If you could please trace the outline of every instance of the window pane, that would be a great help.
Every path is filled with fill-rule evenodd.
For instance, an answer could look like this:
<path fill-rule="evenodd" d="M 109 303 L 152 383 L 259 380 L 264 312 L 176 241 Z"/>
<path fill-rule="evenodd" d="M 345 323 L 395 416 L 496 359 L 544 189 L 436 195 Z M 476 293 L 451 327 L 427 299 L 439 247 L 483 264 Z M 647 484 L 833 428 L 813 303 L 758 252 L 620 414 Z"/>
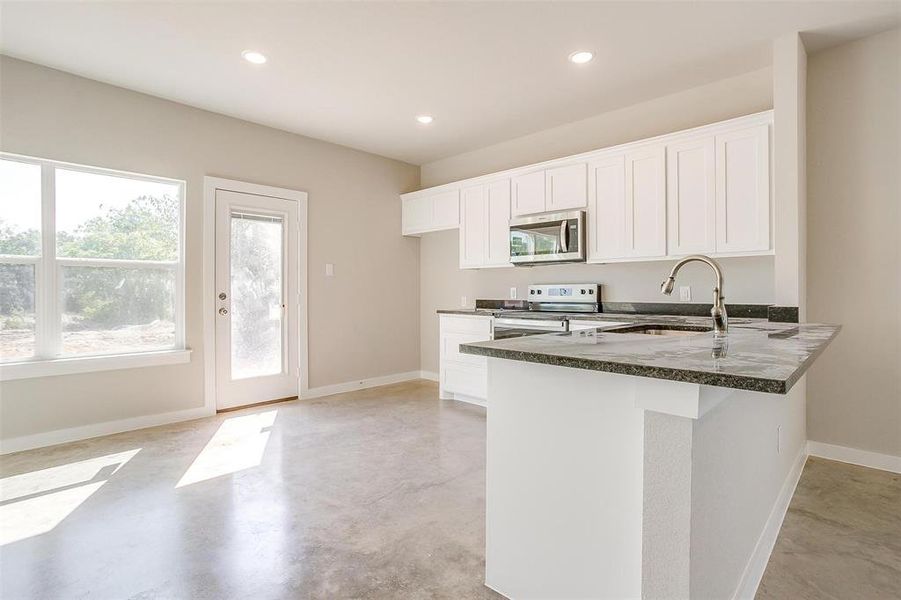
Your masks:
<path fill-rule="evenodd" d="M 33 357 L 35 349 L 35 265 L 22 265 L 0 264 L 0 360 L 12 360 Z"/>
<path fill-rule="evenodd" d="M 57 251 L 59 256 L 68 257 L 174 261 L 178 259 L 179 211 L 179 185 L 60 169 L 56 169 L 56 207 Z"/>
<path fill-rule="evenodd" d="M 0 254 L 36 256 L 40 255 L 41 243 L 40 237 L 41 217 L 41 166 L 9 160 L 0 160 Z"/>
<path fill-rule="evenodd" d="M 233 215 L 231 221 L 231 358 L 232 378 L 237 379 L 282 373 L 282 221 L 245 215 Z"/>
<path fill-rule="evenodd" d="M 104 354 L 170 348 L 175 345 L 175 271 L 170 269 L 134 269 L 95 267 L 62 267 L 61 293 L 63 310 L 62 321 L 62 354 Z"/>

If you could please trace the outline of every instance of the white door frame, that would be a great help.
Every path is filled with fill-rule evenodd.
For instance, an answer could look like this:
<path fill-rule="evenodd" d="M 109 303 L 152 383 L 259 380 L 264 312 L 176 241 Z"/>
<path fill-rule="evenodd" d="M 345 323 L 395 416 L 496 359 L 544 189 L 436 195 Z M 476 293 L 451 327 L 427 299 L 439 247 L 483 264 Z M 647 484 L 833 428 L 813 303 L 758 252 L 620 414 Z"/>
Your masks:
<path fill-rule="evenodd" d="M 215 414 L 216 410 L 215 309 L 216 292 L 215 285 L 215 199 L 217 189 L 296 201 L 299 231 L 297 236 L 298 264 L 297 280 L 299 305 L 298 334 L 299 398 L 309 390 L 308 364 L 308 296 L 307 292 L 308 230 L 308 196 L 306 192 L 208 176 L 204 176 L 203 214 L 203 298 L 202 302 L 203 318 L 204 396 L 204 407 Z"/>

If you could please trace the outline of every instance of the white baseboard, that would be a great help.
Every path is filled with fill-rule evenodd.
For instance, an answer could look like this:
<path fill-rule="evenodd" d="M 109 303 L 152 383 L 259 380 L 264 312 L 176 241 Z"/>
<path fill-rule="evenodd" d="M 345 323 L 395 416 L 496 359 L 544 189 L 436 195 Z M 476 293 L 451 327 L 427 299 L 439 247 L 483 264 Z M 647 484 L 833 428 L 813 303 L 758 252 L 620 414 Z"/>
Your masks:
<path fill-rule="evenodd" d="M 425 380 L 437 382 L 439 381 L 439 376 L 437 372 L 428 371 L 422 370 L 424 371 L 420 371 L 420 378 Z"/>
<path fill-rule="evenodd" d="M 808 455 L 896 473 L 901 473 L 901 456 L 895 456 L 830 444 L 809 440 L 807 449 Z"/>
<path fill-rule="evenodd" d="M 42 433 L 0 440 L 0 454 L 5 454 L 88 439 L 96 437 L 206 417 L 215 414 L 215 409 L 204 407 L 136 417 L 88 425 L 51 431 Z"/>
<path fill-rule="evenodd" d="M 802 447 L 795 461 L 786 477 L 762 532 L 761 533 L 733 596 L 733 600 L 753 600 L 756 594 L 777 539 L 785 516 L 804 468 L 807 456 L 806 448 Z"/>
<path fill-rule="evenodd" d="M 201 407 L 190 409 L 124 419 L 64 429 L 0 440 L 0 455 L 6 454 L 83 440 L 91 438 L 200 418 L 214 415 L 217 411 L 212 407 Z M 391 375 L 313 388 L 301 394 L 301 398 L 313 398 L 418 379 L 430 379 L 437 380 L 437 374 L 420 371 L 411 371 Z"/>
<path fill-rule="evenodd" d="M 301 392 L 300 399 L 308 399 L 315 398 L 337 394 L 408 381 L 421 379 L 422 371 L 411 371 L 407 372 L 329 385 L 316 387 Z"/>

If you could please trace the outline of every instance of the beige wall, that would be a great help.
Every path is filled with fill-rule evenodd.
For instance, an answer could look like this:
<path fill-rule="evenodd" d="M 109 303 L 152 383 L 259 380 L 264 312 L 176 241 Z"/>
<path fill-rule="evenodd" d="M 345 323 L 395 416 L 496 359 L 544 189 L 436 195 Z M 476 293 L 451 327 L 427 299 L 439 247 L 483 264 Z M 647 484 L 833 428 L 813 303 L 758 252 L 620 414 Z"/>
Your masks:
<path fill-rule="evenodd" d="M 811 440 L 901 456 L 901 312 L 899 250 L 901 231 L 901 120 L 899 116 L 901 80 L 899 29 L 810 55 L 808 65 L 807 112 L 808 140 L 808 320 L 844 324 L 841 334 L 810 371 L 808 379 L 808 433 Z"/>
<path fill-rule="evenodd" d="M 202 177 L 211 175 L 309 192 L 309 384 L 314 387 L 419 369 L 419 322 L 410 318 L 419 308 L 419 240 L 401 237 L 398 194 L 418 188 L 420 168 L 370 154 L 230 118 L 4 57 L 0 63 L 0 148 L 10 152 L 187 180 L 187 344 L 195 350 L 190 364 L 6 382 L 0 385 L 0 438 L 5 439 L 59 429 L 202 406 L 204 348 L 202 341 L 201 283 Z M 324 263 L 335 263 L 335 277 L 324 278 Z"/>
<path fill-rule="evenodd" d="M 422 166 L 422 185 L 426 187 L 550 159 L 711 123 L 772 108 L 772 69 L 767 68 L 653 100 Z M 648 262 L 602 265 L 574 265 L 461 271 L 458 267 L 458 231 L 423 235 L 421 240 L 420 307 L 422 370 L 437 372 L 438 366 L 438 328 L 437 309 L 458 307 L 464 294 L 471 305 L 475 298 L 507 298 L 510 286 L 517 286 L 520 299 L 529 283 L 596 282 L 604 285 L 604 299 L 612 301 L 660 301 L 659 284 L 671 266 L 666 262 Z M 768 303 L 773 301 L 773 257 L 749 257 L 722 260 L 726 276 L 725 290 L 728 302 Z M 712 285 L 709 273 L 699 266 L 689 266 L 680 278 L 679 285 L 692 285 L 693 302 L 708 302 Z"/>

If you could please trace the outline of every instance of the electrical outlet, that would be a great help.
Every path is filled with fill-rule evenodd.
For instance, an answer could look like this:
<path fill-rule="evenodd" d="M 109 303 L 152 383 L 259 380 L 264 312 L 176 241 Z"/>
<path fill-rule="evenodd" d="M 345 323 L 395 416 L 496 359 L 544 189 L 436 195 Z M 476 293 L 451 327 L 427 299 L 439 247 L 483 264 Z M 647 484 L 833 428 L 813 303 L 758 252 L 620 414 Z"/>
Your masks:
<path fill-rule="evenodd" d="M 509 298 L 512 299 L 517 299 L 517 288 L 515 287 L 511 287 L 509 291 Z"/>
<path fill-rule="evenodd" d="M 328 277 L 333 277 L 334 275 L 334 264 L 330 263 L 326 263 L 325 266 L 325 275 Z"/>
<path fill-rule="evenodd" d="M 691 301 L 691 290 L 690 286 L 680 286 L 679 290 L 680 296 L 680 301 Z"/>
<path fill-rule="evenodd" d="M 781 425 L 777 425 L 776 438 L 776 444 L 777 454 L 781 454 Z"/>
<path fill-rule="evenodd" d="M 461 296 L 460 305 L 460 306 L 464 308 L 467 306 L 468 302 L 468 298 L 465 296 Z"/>

